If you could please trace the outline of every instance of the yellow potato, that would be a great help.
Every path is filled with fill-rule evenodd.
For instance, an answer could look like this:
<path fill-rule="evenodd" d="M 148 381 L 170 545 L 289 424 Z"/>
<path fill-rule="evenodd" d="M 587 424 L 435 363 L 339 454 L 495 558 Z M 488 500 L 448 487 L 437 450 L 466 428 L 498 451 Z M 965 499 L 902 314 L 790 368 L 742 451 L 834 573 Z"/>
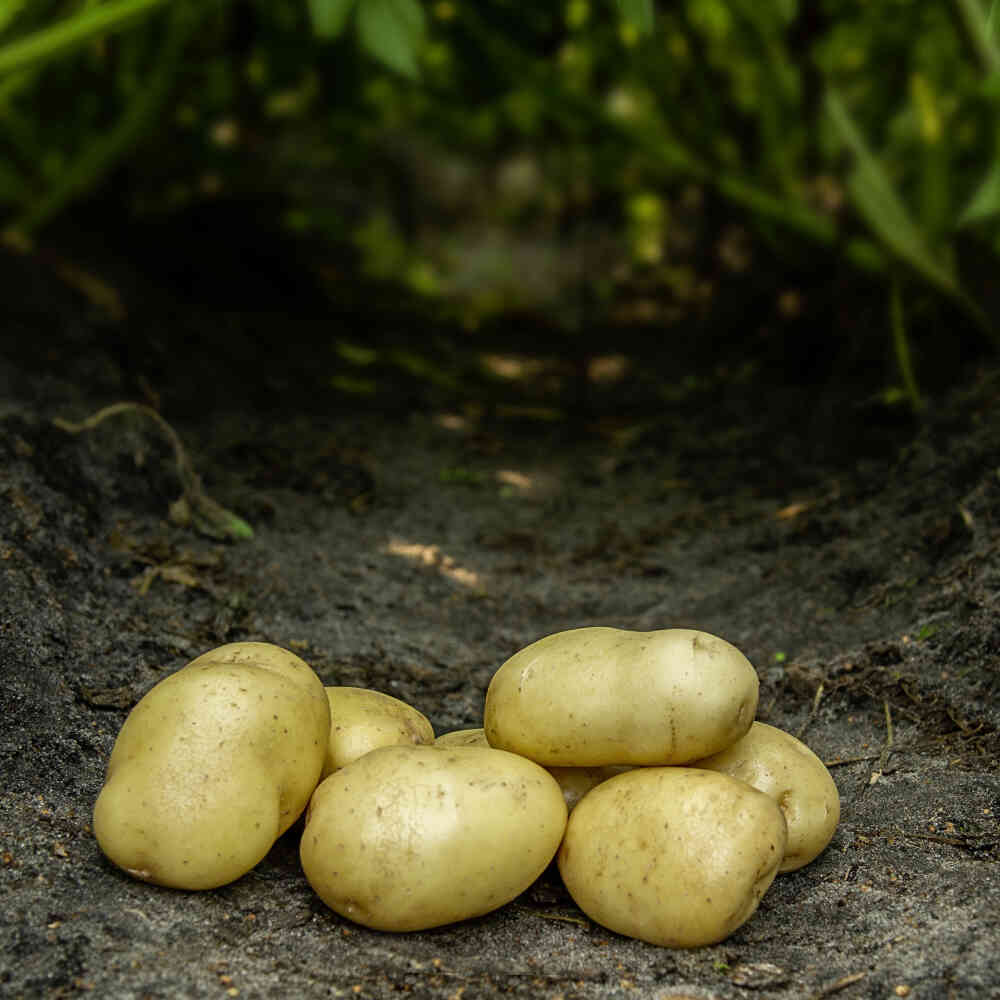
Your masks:
<path fill-rule="evenodd" d="M 601 782 L 629 768 L 621 766 L 607 766 L 605 767 L 547 767 L 546 770 L 555 778 L 561 789 L 568 810 L 572 810 L 584 794 Z M 435 741 L 435 746 L 467 746 L 489 748 L 483 728 L 453 731 L 439 736 Z"/>
<path fill-rule="evenodd" d="M 253 868 L 304 809 L 319 777 L 329 732 L 329 707 L 321 680 L 304 661 L 285 649 L 266 643 L 234 643 L 208 652 L 156 685 L 137 704 L 124 723 L 110 757 L 105 783 L 94 806 L 93 829 L 100 847 L 110 860 L 136 878 L 174 888 L 205 889 L 229 883 Z"/>
<path fill-rule="evenodd" d="M 557 783 L 544 769 L 517 755 L 479 747 L 392 746 L 374 750 L 331 775 L 319 785 L 310 804 L 300 848 L 302 867 L 310 884 L 326 904 L 341 915 L 371 928 L 387 931 L 416 931 L 474 917 L 500 907 L 528 888 L 553 858 L 565 829 L 566 809 Z"/>
<path fill-rule="evenodd" d="M 686 767 L 641 767 L 613 777 L 588 792 L 571 813 L 558 857 L 559 871 L 573 899 L 590 918 L 613 931 L 666 947 L 693 947 L 720 942 L 751 917 L 775 875 L 785 851 L 786 831 L 784 816 L 773 799 L 737 779 L 716 772 Z"/>
<path fill-rule="evenodd" d="M 639 633 L 605 627 L 587 627 L 554 634 L 534 642 L 511 657 L 495 672 L 487 691 L 483 724 L 489 745 L 521 754 L 546 766 L 579 766 L 683 764 L 720 751 L 741 737 L 751 725 L 757 707 L 759 679 L 751 663 L 731 643 L 706 633 L 682 628 Z"/>
<path fill-rule="evenodd" d="M 839 821 L 840 807 L 838 790 L 826 766 L 807 746 L 790 734 L 766 724 L 754 722 L 748 733 L 724 751 L 696 762 L 693 766 L 725 773 L 742 780 L 775 799 L 784 813 L 788 828 L 788 839 L 785 856 L 778 870 L 784 872 L 797 869 L 811 862 L 829 843 Z"/>
<path fill-rule="evenodd" d="M 590 790 L 612 777 L 631 769 L 631 766 L 617 765 L 608 765 L 599 767 L 550 767 L 546 768 L 558 783 L 562 791 L 568 810 L 572 811 L 578 803 Z"/>
<path fill-rule="evenodd" d="M 330 738 L 322 773 L 322 778 L 368 752 L 381 746 L 398 745 L 421 745 L 434 743 L 434 733 L 430 721 L 415 708 L 396 698 L 378 691 L 355 687 L 334 686 L 325 688 L 330 705 L 331 723 Z"/>
<path fill-rule="evenodd" d="M 441 735 L 434 740 L 434 745 L 440 747 L 473 747 L 490 748 L 482 728 L 455 730 Z"/>

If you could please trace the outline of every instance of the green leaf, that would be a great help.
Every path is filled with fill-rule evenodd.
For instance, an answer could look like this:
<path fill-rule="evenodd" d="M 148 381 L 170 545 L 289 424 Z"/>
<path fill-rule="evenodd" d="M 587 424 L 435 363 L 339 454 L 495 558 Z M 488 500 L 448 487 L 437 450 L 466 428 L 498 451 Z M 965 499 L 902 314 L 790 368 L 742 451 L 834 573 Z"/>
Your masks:
<path fill-rule="evenodd" d="M 847 187 L 862 217 L 892 251 L 940 289 L 960 299 L 964 296 L 952 267 L 945 261 L 937 259 L 928 246 L 921 230 L 910 214 L 878 160 L 870 149 L 836 90 L 831 87 L 826 92 L 826 112 L 841 140 L 854 156 L 854 166 L 847 179 Z"/>
<path fill-rule="evenodd" d="M 968 39 L 979 58 L 982 68 L 987 73 L 994 73 L 1000 70 L 1000 47 L 996 33 L 997 3 L 993 2 L 989 14 L 984 16 L 980 0 L 954 0 L 954 4 L 963 23 Z"/>
<path fill-rule="evenodd" d="M 982 331 L 996 344 L 1000 346 L 1000 330 L 977 302 L 971 299 L 959 281 L 950 256 L 937 257 L 928 244 L 924 234 L 913 219 L 880 163 L 870 149 L 838 93 L 831 84 L 827 89 L 824 100 L 826 113 L 842 142 L 854 154 L 854 166 L 846 180 L 846 186 L 861 216 L 894 254 L 911 267 L 933 286 L 959 303 Z"/>
<path fill-rule="evenodd" d="M 307 0 L 309 11 L 314 33 L 318 37 L 324 39 L 334 39 L 342 33 L 349 14 L 356 0 Z"/>
<path fill-rule="evenodd" d="M 154 61 L 145 68 L 141 85 L 134 90 L 119 117 L 109 129 L 92 137 L 86 144 L 63 163 L 49 188 L 26 206 L 24 212 L 11 224 L 14 231 L 27 236 L 53 217 L 75 198 L 92 187 L 115 163 L 121 160 L 153 124 L 158 113 L 169 96 L 179 67 L 184 46 L 204 16 L 211 8 L 209 4 L 193 5 L 178 3 L 169 7 L 165 14 L 165 32 Z"/>
<path fill-rule="evenodd" d="M 0 31 L 3 31 L 7 26 L 27 3 L 27 0 L 0 0 Z"/>
<path fill-rule="evenodd" d="M 371 55 L 392 69 L 412 79 L 419 78 L 417 55 L 425 35 L 426 24 L 424 10 L 416 0 L 360 0 L 357 24 L 361 45 Z"/>
<path fill-rule="evenodd" d="M 957 220 L 959 227 L 996 218 L 1000 213 L 1000 161 L 995 161 L 990 167 L 979 186 Z"/>
<path fill-rule="evenodd" d="M 652 34 L 654 26 L 654 11 L 653 0 L 616 0 L 616 5 L 621 19 L 633 25 L 641 36 L 646 36 Z"/>
<path fill-rule="evenodd" d="M 115 0 L 95 7 L 88 7 L 77 13 L 0 48 L 0 76 L 23 69 L 34 64 L 46 62 L 88 42 L 96 36 L 123 29 L 131 20 L 147 14 L 167 0 Z"/>
<path fill-rule="evenodd" d="M 984 97 L 994 100 L 1000 99 L 1000 71 L 993 71 L 984 78 L 980 88 L 980 92 Z"/>

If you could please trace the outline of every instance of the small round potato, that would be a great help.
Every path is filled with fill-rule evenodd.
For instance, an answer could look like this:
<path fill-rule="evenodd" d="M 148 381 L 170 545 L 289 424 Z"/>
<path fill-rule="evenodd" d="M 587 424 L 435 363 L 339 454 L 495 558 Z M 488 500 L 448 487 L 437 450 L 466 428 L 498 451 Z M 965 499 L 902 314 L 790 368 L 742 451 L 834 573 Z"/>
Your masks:
<path fill-rule="evenodd" d="M 332 910 L 364 926 L 386 931 L 414 931 L 472 918 L 498 908 L 524 891 L 544 870 L 556 852 L 565 828 L 566 809 L 557 783 L 544 769 L 517 755 L 479 747 L 390 746 L 375 750 L 332 774 L 319 785 L 310 804 L 300 848 L 302 867 L 311 886 Z"/>
<path fill-rule="evenodd" d="M 438 736 L 434 741 L 434 745 L 440 747 L 479 747 L 489 749 L 490 745 L 486 739 L 484 730 L 479 728 L 452 731 Z"/>
<path fill-rule="evenodd" d="M 571 811 L 584 794 L 601 782 L 628 769 L 628 766 L 612 766 L 602 767 L 547 767 L 546 769 L 556 780 L 562 790 L 567 810 Z M 464 746 L 490 748 L 482 728 L 455 731 L 441 735 L 435 741 L 435 746 Z"/>
<path fill-rule="evenodd" d="M 560 785 L 568 811 L 572 811 L 578 803 L 590 790 L 612 777 L 632 769 L 629 765 L 608 765 L 600 767 L 550 767 L 546 768 Z"/>
<path fill-rule="evenodd" d="M 322 778 L 378 747 L 394 745 L 423 745 L 434 743 L 434 733 L 430 722 L 423 714 L 405 702 L 379 691 L 347 686 L 330 686 L 325 689 L 330 704 L 331 722 L 330 739 L 322 773 Z"/>
<path fill-rule="evenodd" d="M 693 766 L 720 772 L 740 779 L 775 799 L 784 813 L 788 828 L 788 839 L 785 856 L 777 871 L 786 872 L 800 868 L 815 859 L 828 845 L 839 822 L 840 805 L 837 787 L 823 762 L 804 744 L 792 735 L 772 726 L 755 721 L 746 735 L 724 751 L 696 762 Z"/>
<path fill-rule="evenodd" d="M 748 731 L 756 711 L 759 685 L 757 673 L 743 654 L 725 640 L 700 631 L 681 629 L 635 632 L 603 627 L 588 627 L 552 634 L 529 645 L 507 660 L 493 676 L 485 698 L 484 726 L 489 745 L 518 753 L 546 766 L 657 765 L 687 763 L 724 749 Z"/>
<path fill-rule="evenodd" d="M 208 889 L 232 882 L 254 867 L 302 812 L 318 781 L 329 732 L 329 705 L 320 679 L 304 661 L 285 649 L 267 643 L 235 643 L 207 652 L 156 685 L 139 701 L 125 721 L 110 757 L 105 783 L 94 806 L 93 829 L 100 847 L 110 860 L 136 878 L 174 888 Z"/>
<path fill-rule="evenodd" d="M 557 861 L 564 883 L 577 904 L 594 921 L 619 933 L 667 947 L 695 947 L 723 941 L 752 915 L 774 877 L 784 853 L 786 837 L 785 819 L 774 800 L 739 780 L 716 772 L 684 767 L 647 767 L 634 769 L 607 780 L 588 792 L 571 813 Z"/>

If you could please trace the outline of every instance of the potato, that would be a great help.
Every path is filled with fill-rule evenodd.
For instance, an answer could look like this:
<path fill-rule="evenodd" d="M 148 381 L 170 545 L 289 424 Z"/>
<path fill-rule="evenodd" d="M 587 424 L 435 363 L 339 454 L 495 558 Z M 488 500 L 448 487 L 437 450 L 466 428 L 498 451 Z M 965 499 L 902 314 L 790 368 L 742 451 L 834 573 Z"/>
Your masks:
<path fill-rule="evenodd" d="M 840 811 L 839 793 L 832 777 L 823 763 L 807 746 L 790 734 L 769 725 L 755 721 L 746 735 L 722 752 L 696 762 L 693 766 L 727 774 L 742 780 L 775 799 L 784 813 L 788 828 L 788 839 L 785 856 L 777 871 L 787 872 L 808 864 L 828 845 L 839 821 Z"/>
<path fill-rule="evenodd" d="M 490 747 L 482 728 L 455 730 L 441 735 L 434 740 L 434 745 L 440 747 L 479 747 L 489 749 Z"/>
<path fill-rule="evenodd" d="M 529 645 L 507 660 L 492 677 L 486 696 L 483 725 L 490 745 L 518 753 L 546 766 L 578 766 L 683 764 L 720 751 L 741 737 L 752 723 L 758 701 L 758 677 L 750 662 L 730 643 L 703 632 L 681 628 L 639 633 L 604 627 L 588 627 L 552 634 Z"/>
<path fill-rule="evenodd" d="M 355 687 L 331 686 L 326 691 L 330 706 L 331 720 L 330 738 L 322 772 L 322 778 L 357 758 L 378 747 L 392 745 L 421 745 L 434 743 L 434 733 L 430 722 L 423 714 L 403 701 L 378 691 Z"/>
<path fill-rule="evenodd" d="M 629 768 L 620 766 L 601 767 L 547 767 L 546 770 L 555 778 L 561 789 L 567 809 L 571 811 L 584 794 L 601 782 Z M 482 728 L 461 730 L 444 734 L 435 740 L 435 746 L 469 746 L 490 748 Z"/>
<path fill-rule="evenodd" d="M 578 803 L 590 790 L 612 777 L 631 769 L 631 766 L 610 765 L 599 767 L 552 767 L 546 768 L 555 779 L 561 788 L 568 811 L 572 811 Z"/>
<path fill-rule="evenodd" d="M 566 824 L 566 809 L 557 783 L 543 768 L 514 754 L 478 747 L 393 746 L 374 750 L 331 775 L 319 785 L 310 804 L 299 854 L 308 882 L 328 906 L 341 915 L 371 928 L 387 931 L 421 930 L 478 916 L 503 905 L 521 893 L 541 874 L 556 852 Z"/>
<path fill-rule="evenodd" d="M 684 767 L 645 767 L 631 770 L 605 781 L 586 794 L 570 815 L 566 833 L 558 854 L 558 865 L 565 885 L 580 908 L 596 922 L 616 932 L 662 946 L 693 947 L 720 942 L 751 917 L 775 875 L 786 848 L 785 818 L 773 799 L 737 779 L 713 771 Z"/>
<path fill-rule="evenodd" d="M 92 829 L 106 857 L 136 878 L 174 888 L 209 889 L 234 881 L 255 866 L 304 809 L 320 775 L 330 727 L 328 702 L 320 679 L 304 661 L 285 649 L 267 643 L 234 643 L 202 655 L 152 688 L 136 705 L 124 723 L 110 757 L 106 779 L 95 805 Z"/>

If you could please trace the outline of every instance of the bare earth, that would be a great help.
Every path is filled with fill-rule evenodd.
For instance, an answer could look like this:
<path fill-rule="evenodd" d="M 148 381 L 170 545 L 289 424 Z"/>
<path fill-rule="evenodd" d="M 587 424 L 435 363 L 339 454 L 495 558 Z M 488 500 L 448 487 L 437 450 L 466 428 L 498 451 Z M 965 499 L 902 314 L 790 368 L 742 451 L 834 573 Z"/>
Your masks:
<path fill-rule="evenodd" d="M 1000 420 L 997 371 L 972 370 L 915 424 L 862 409 L 847 387 L 712 383 L 683 397 L 655 396 L 655 365 L 644 359 L 645 381 L 602 388 L 581 411 L 542 421 L 544 393 L 513 408 L 469 375 L 472 354 L 459 337 L 352 329 L 296 330 L 290 317 L 216 313 L 209 321 L 129 301 L 129 318 L 110 320 L 39 265 L 4 260 L 10 315 L 0 354 L 0 750 L 5 785 L 0 816 L 0 995 L 12 997 L 238 997 L 617 998 L 1000 998 Z M 689 626 L 724 636 L 748 654 L 762 678 L 759 718 L 801 736 L 829 765 L 842 795 L 842 821 L 829 849 L 807 868 L 778 877 L 753 919 L 721 945 L 690 951 L 667 950 L 617 936 L 583 918 L 551 869 L 516 902 L 478 920 L 406 936 L 371 932 L 336 916 L 311 891 L 298 866 L 296 825 L 252 873 L 221 890 L 191 894 L 138 883 L 105 861 L 87 825 L 112 744 L 129 709 L 155 682 L 214 645 L 247 638 L 282 644 L 307 659 L 326 683 L 371 686 L 411 702 L 442 732 L 477 725 L 492 671 L 524 644 L 553 631 L 591 623 L 637 629 Z M 123 414 L 78 437 L 52 426 L 55 416 L 77 420 L 121 398 L 155 403 L 181 436 L 212 497 L 254 525 L 251 541 L 215 540 L 167 519 L 180 488 L 168 442 L 148 419 Z M 329 390 L 336 338 L 376 344 L 395 359 L 356 406 Z M 440 363 L 448 378 L 401 361 L 400 345 Z M 644 402 L 622 419 L 621 401 L 642 390 Z"/>

